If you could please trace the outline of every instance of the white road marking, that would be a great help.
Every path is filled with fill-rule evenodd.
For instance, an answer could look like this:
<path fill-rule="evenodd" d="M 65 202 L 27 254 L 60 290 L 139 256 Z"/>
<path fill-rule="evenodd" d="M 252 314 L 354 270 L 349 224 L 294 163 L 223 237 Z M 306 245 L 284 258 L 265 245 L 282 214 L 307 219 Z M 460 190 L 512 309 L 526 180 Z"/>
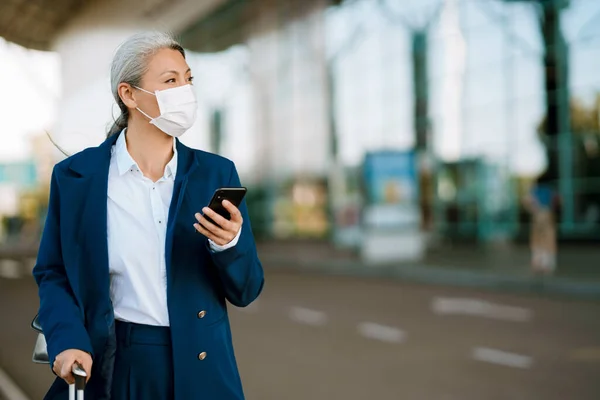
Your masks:
<path fill-rule="evenodd" d="M 8 400 L 30 400 L 6 373 L 0 368 L 0 398 L 5 398 Z"/>
<path fill-rule="evenodd" d="M 435 297 L 432 301 L 431 307 L 434 313 L 442 315 L 466 315 L 491 318 L 501 320 L 517 322 L 526 322 L 531 320 L 533 316 L 533 311 L 526 308 L 494 304 L 484 300 L 468 298 L 451 298 Z"/>
<path fill-rule="evenodd" d="M 400 343 L 405 341 L 406 337 L 406 333 L 398 328 L 392 327 L 370 322 L 363 322 L 358 325 L 358 332 L 364 337 L 390 343 Z"/>
<path fill-rule="evenodd" d="M 19 262 L 12 260 L 5 259 L 0 261 L 0 277 L 4 278 L 13 279 L 18 279 L 21 275 L 20 271 L 21 267 Z"/>
<path fill-rule="evenodd" d="M 533 357 L 503 351 L 495 349 L 482 347 L 477 347 L 473 349 L 472 357 L 476 360 L 510 367 L 525 369 L 531 368 L 533 361 Z"/>
<path fill-rule="evenodd" d="M 308 325 L 317 326 L 321 326 L 325 325 L 328 321 L 327 315 L 323 312 L 309 309 L 301 307 L 292 307 L 289 314 L 290 318 L 294 321 L 300 323 Z"/>

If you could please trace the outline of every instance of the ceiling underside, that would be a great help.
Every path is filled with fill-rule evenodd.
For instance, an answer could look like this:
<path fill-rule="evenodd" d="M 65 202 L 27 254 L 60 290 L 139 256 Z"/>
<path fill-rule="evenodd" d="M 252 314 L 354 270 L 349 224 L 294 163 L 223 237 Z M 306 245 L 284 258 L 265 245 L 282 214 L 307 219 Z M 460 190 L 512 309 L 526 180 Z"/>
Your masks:
<path fill-rule="evenodd" d="M 281 21 L 285 21 L 285 17 L 302 10 L 304 4 L 321 1 L 328 5 L 338 5 L 344 1 L 342 0 L 229 0 L 190 26 L 181 33 L 181 42 L 185 48 L 199 52 L 215 52 L 222 51 L 234 45 L 242 43 L 246 40 L 249 27 L 258 21 L 267 8 L 281 16 Z"/>
<path fill-rule="evenodd" d="M 39 50 L 49 50 L 53 40 L 61 29 L 66 24 L 74 17 L 81 7 L 91 0 L 0 0 L 0 37 L 28 48 Z"/>
<path fill-rule="evenodd" d="M 0 36 L 9 41 L 31 49 L 42 50 L 50 50 L 54 40 L 63 27 L 69 23 L 85 5 L 100 0 L 0 0 Z M 243 40 L 243 31 L 248 19 L 254 17 L 251 8 L 260 0 L 230 0 L 188 28 L 184 35 L 185 41 L 193 49 L 199 51 L 217 51 Z M 176 0 L 138 0 L 140 5 L 156 7 Z M 272 0 L 264 2 L 271 5 L 296 4 L 295 0 Z M 338 4 L 343 0 L 328 0 L 328 4 Z"/>

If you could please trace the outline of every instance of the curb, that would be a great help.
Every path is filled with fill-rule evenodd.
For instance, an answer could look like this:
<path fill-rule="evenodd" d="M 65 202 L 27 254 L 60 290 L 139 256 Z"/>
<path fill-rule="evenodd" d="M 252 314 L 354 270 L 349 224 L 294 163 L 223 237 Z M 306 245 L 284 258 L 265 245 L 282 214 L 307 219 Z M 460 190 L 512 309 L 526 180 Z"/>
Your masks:
<path fill-rule="evenodd" d="M 436 285 L 443 285 L 542 295 L 563 296 L 586 300 L 600 300 L 600 283 L 591 283 L 555 277 L 539 278 L 528 276 L 509 276 L 486 272 L 476 272 L 459 268 L 410 265 L 366 265 L 357 261 L 337 261 L 333 260 L 329 262 L 293 260 L 283 257 L 261 257 L 262 262 L 271 270 L 289 270 L 297 272 L 311 272 L 337 276 L 346 276 L 376 278 L 390 278 L 405 281 Z"/>
<path fill-rule="evenodd" d="M 30 400 L 23 392 L 5 372 L 0 367 L 0 399 L 5 400 Z"/>

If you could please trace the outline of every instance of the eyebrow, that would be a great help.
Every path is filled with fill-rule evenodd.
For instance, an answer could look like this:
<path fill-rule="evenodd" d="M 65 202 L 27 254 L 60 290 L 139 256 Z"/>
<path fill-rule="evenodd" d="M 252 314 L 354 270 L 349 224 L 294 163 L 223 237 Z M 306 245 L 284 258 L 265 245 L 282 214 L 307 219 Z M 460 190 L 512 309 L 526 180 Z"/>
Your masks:
<path fill-rule="evenodd" d="M 161 76 L 169 73 L 176 74 L 178 74 L 178 71 L 173 70 L 169 70 L 164 72 L 161 74 Z M 191 71 L 191 68 L 188 68 L 185 72 L 184 74 L 186 74 Z"/>

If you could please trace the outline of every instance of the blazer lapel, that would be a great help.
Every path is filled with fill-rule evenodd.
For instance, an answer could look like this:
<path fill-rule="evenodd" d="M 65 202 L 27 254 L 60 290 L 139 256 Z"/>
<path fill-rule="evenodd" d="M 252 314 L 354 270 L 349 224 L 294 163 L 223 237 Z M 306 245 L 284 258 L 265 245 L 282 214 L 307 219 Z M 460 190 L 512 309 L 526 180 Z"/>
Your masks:
<path fill-rule="evenodd" d="M 107 202 L 108 180 L 112 146 L 119 136 L 115 134 L 98 147 L 87 150 L 81 156 L 74 158 L 69 168 L 74 173 L 71 184 L 66 186 L 72 188 L 71 195 L 71 200 L 74 206 L 74 213 L 79 219 L 75 221 L 77 225 L 75 238 L 80 250 L 77 282 L 82 286 L 84 280 L 104 284 L 83 285 L 86 289 L 79 292 L 82 299 L 109 295 L 109 277 L 107 227 Z M 86 271 L 82 275 L 80 271 Z"/>
<path fill-rule="evenodd" d="M 178 164 L 171 203 L 169 211 L 167 231 L 165 247 L 165 256 L 168 276 L 171 270 L 171 260 L 172 256 L 174 232 L 179 211 L 184 198 L 190 175 L 198 168 L 198 162 L 193 151 L 182 144 L 177 139 L 176 144 L 178 155 Z M 194 222 L 192 220 L 190 224 Z"/>

